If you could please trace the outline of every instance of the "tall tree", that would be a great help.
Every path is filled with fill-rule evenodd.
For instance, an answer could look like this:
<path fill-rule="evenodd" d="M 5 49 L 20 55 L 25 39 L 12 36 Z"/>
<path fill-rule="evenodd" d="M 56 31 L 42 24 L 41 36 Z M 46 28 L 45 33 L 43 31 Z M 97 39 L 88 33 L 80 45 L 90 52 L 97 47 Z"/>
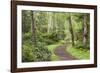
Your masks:
<path fill-rule="evenodd" d="M 58 29 L 57 20 L 57 13 L 54 13 L 54 25 L 53 23 L 55 31 L 57 34 Z"/>
<path fill-rule="evenodd" d="M 35 25 L 35 12 L 31 11 L 31 15 L 32 23 L 32 41 L 35 47 L 36 43 L 36 39 L 35 30 L 36 30 Z"/>
<path fill-rule="evenodd" d="M 72 46 L 74 46 L 74 34 L 72 24 L 72 15 L 73 14 L 69 13 L 69 29 L 71 34 Z"/>
<path fill-rule="evenodd" d="M 47 31 L 49 34 L 50 30 L 50 29 L 52 25 L 52 12 L 47 12 L 48 18 L 48 27 Z"/>
<path fill-rule="evenodd" d="M 86 46 L 87 36 L 86 38 L 87 34 L 87 14 L 84 14 L 83 17 L 83 45 L 84 49 Z"/>

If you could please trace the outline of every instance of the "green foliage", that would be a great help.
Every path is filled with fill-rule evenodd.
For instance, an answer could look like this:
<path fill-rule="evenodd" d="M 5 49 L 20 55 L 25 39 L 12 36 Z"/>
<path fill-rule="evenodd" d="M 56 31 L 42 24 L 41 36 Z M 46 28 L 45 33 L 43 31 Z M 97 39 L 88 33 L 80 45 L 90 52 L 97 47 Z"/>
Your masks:
<path fill-rule="evenodd" d="M 22 34 L 23 40 L 27 40 L 31 39 L 32 35 L 30 32 L 26 32 L 28 33 L 24 33 L 23 36 Z"/>
<path fill-rule="evenodd" d="M 29 45 L 23 45 L 22 48 L 22 62 L 30 62 L 34 61 L 34 57 L 32 51 L 32 47 Z"/>
<path fill-rule="evenodd" d="M 43 44 L 40 42 L 38 42 L 37 46 L 33 47 L 32 45 L 28 44 L 29 43 L 24 44 L 22 48 L 23 48 L 22 51 L 22 61 L 24 62 L 28 62 L 37 61 L 35 62 L 40 61 L 50 61 L 51 59 L 50 60 L 51 53 L 47 48 L 46 46 L 45 48 L 45 44 Z"/>
<path fill-rule="evenodd" d="M 82 59 L 89 59 L 90 57 L 90 51 L 87 49 L 80 48 L 70 47 L 72 48 L 67 48 L 66 51 L 67 51 L 73 56 L 76 58 L 81 60 Z"/>
<path fill-rule="evenodd" d="M 48 48 L 44 46 L 46 45 L 40 42 L 39 41 L 35 49 L 34 50 L 33 54 L 37 56 L 35 56 L 35 61 L 50 61 L 51 59 L 50 60 L 51 52 L 47 49 Z"/>
<path fill-rule="evenodd" d="M 60 44 L 55 44 L 51 45 L 48 45 L 47 47 L 50 52 L 51 50 L 51 55 L 52 53 L 51 57 L 51 61 L 55 61 L 60 60 L 59 56 L 55 55 L 54 50 L 55 50 L 57 46 L 62 45 Z"/>
<path fill-rule="evenodd" d="M 62 31 L 57 31 L 59 32 L 53 32 L 49 37 L 49 39 L 54 40 L 52 41 L 58 42 L 59 40 L 63 40 L 65 38 L 66 34 Z"/>
<path fill-rule="evenodd" d="M 23 33 L 28 32 L 32 29 L 29 28 L 31 28 L 30 24 L 31 26 L 31 20 L 32 22 L 30 12 L 32 11 L 24 10 L 22 12 L 22 31 Z"/>
<path fill-rule="evenodd" d="M 83 27 L 83 18 L 85 13 L 80 13 L 58 12 L 53 12 L 39 11 L 23 10 L 22 11 L 22 61 L 25 62 L 34 62 L 43 61 L 50 61 L 59 60 L 59 57 L 54 54 L 54 51 L 56 47 L 63 44 L 64 45 L 72 45 L 72 37 L 74 37 L 74 40 L 75 46 L 72 46 L 75 48 L 68 49 L 69 53 L 74 53 L 71 55 L 76 55 L 74 56 L 80 59 L 87 59 L 89 58 L 89 54 L 88 50 L 90 49 L 90 34 L 90 23 L 89 25 L 90 20 L 89 16 L 90 16 L 87 12 L 86 16 L 87 14 L 87 22 L 86 20 L 87 27 Z M 86 46 L 84 49 L 83 40 L 83 28 L 87 28 L 86 41 Z M 72 23 L 72 28 L 70 28 L 70 23 Z M 72 17 L 70 21 L 70 13 Z M 70 32 L 70 30 L 73 30 L 73 33 Z M 33 30 L 32 25 L 34 25 L 34 29 Z M 70 35 L 74 34 L 73 35 L 73 36 Z M 34 31 L 36 32 L 33 32 Z"/>

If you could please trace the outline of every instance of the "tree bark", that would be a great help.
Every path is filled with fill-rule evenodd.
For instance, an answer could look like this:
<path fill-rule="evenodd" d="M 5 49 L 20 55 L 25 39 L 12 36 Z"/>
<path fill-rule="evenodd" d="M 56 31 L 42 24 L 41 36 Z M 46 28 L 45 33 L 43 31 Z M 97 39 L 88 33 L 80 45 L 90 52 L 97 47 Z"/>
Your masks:
<path fill-rule="evenodd" d="M 35 29 L 36 31 L 35 26 L 35 21 L 34 17 L 35 19 L 34 13 L 35 12 L 31 11 L 31 15 L 32 23 L 32 41 L 35 47 L 36 45 L 36 38 Z"/>
<path fill-rule="evenodd" d="M 47 32 L 49 33 L 52 25 L 52 13 L 51 12 L 47 12 L 48 16 L 48 28 Z"/>
<path fill-rule="evenodd" d="M 69 13 L 69 29 L 71 34 L 72 46 L 74 46 L 74 34 L 72 24 L 72 15 L 73 14 Z"/>
<path fill-rule="evenodd" d="M 85 13 L 83 16 L 83 47 L 86 48 L 86 44 L 87 38 L 86 40 L 87 30 L 87 21 L 86 23 L 87 19 L 87 15 Z"/>

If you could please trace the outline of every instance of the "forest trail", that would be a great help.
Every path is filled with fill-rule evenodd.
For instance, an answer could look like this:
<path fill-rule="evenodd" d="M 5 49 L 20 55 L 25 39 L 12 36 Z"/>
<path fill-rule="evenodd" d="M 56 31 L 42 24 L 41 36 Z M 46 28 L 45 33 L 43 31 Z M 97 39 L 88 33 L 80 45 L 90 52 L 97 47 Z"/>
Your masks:
<path fill-rule="evenodd" d="M 75 60 L 77 58 L 75 58 L 66 51 L 66 47 L 64 45 L 56 47 L 56 49 L 54 50 L 55 56 L 56 54 L 59 58 L 60 57 L 61 60 Z"/>

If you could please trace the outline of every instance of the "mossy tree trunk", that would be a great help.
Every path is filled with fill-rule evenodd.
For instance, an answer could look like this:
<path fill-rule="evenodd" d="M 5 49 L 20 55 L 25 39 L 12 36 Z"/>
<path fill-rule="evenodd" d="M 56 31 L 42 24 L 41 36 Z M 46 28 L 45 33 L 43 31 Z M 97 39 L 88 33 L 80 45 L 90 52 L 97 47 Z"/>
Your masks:
<path fill-rule="evenodd" d="M 71 34 L 72 46 L 76 45 L 74 43 L 74 35 L 72 23 L 72 15 L 73 14 L 69 13 L 69 29 Z"/>

